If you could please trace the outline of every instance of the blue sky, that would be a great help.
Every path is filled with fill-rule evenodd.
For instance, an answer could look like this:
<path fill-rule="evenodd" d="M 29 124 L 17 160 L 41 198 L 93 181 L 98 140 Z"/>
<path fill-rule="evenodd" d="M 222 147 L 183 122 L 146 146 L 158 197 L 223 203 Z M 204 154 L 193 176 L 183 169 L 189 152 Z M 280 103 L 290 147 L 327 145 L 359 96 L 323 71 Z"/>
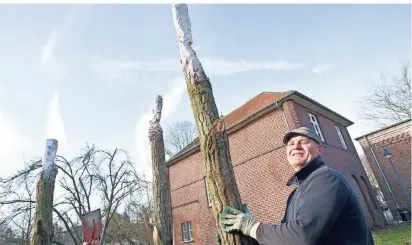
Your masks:
<path fill-rule="evenodd" d="M 112 149 L 119 147 L 127 150 L 140 169 L 150 176 L 150 160 L 147 130 L 153 98 L 160 93 L 164 98 L 162 125 L 164 129 L 177 120 L 193 119 L 179 60 L 178 44 L 172 18 L 171 4 L 157 5 L 0 5 L 0 176 L 7 176 L 22 166 L 23 154 L 25 160 L 43 155 L 46 137 L 53 137 L 59 140 L 58 154 L 73 158 L 87 142 L 94 143 L 101 148 Z M 358 102 L 383 72 L 390 76 L 399 74 L 402 63 L 411 59 L 411 5 L 188 5 L 195 48 L 206 72 L 210 77 L 219 111 L 226 114 L 260 92 L 296 90 L 312 98 L 355 122 L 349 129 L 353 138 L 374 129 L 360 120 L 357 114 Z"/>

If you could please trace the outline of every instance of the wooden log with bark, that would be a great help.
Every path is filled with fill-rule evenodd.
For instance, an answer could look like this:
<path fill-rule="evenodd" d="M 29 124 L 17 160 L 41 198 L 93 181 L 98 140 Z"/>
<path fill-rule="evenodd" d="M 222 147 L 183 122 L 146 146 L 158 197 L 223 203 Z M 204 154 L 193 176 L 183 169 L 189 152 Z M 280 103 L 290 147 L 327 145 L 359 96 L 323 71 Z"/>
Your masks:
<path fill-rule="evenodd" d="M 172 216 L 170 196 L 170 191 L 168 171 L 166 166 L 164 142 L 163 135 L 163 131 L 160 124 L 162 105 L 162 98 L 160 95 L 155 98 L 155 105 L 153 110 L 154 118 L 150 121 L 149 136 L 151 147 L 153 179 L 153 201 L 154 241 L 154 245 L 173 245 L 172 226 Z"/>
<path fill-rule="evenodd" d="M 34 225 L 33 229 L 31 245 L 51 245 L 53 240 L 53 226 L 52 217 L 53 207 L 53 203 L 55 184 L 55 180 L 58 172 L 57 167 L 55 160 L 58 144 L 57 140 L 53 139 L 48 139 L 46 143 L 46 148 L 43 160 L 42 170 L 38 181 L 36 187 L 36 207 L 34 219 Z"/>
<path fill-rule="evenodd" d="M 228 234 L 222 231 L 219 226 L 219 215 L 222 211 L 225 205 L 229 205 L 239 210 L 243 210 L 240 194 L 237 185 L 231 160 L 228 137 L 223 119 L 219 117 L 218 111 L 213 94 L 212 86 L 202 67 L 201 63 L 192 47 L 193 42 L 188 8 L 186 4 L 174 4 L 172 8 L 174 23 L 177 35 L 180 53 L 180 59 L 194 116 L 198 131 L 201 153 L 203 157 L 206 174 L 207 185 L 210 192 L 214 217 L 219 233 L 222 245 L 238 245 L 253 244 L 252 239 L 243 235 L 233 234 Z"/>

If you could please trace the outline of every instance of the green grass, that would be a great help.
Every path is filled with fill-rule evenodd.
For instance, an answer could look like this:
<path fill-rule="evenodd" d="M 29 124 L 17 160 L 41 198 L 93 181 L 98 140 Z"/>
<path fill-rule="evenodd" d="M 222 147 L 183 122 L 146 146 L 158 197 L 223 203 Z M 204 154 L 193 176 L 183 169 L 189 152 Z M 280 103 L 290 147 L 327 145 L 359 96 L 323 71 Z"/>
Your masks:
<path fill-rule="evenodd" d="M 374 242 L 375 240 L 375 245 L 400 245 L 411 244 L 411 225 L 412 224 L 408 223 L 407 224 L 403 224 L 395 225 L 388 227 L 382 230 L 373 232 Z"/>

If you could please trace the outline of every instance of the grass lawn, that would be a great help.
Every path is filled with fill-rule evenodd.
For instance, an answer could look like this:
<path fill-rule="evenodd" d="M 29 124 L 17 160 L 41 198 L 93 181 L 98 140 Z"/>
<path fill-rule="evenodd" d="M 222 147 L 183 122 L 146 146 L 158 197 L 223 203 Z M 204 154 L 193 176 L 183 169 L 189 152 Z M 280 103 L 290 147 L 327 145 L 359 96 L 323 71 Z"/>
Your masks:
<path fill-rule="evenodd" d="M 400 245 L 411 244 L 411 225 L 412 224 L 408 223 L 406 224 L 402 224 L 394 225 L 390 227 L 388 227 L 382 230 L 373 232 L 373 234 L 374 240 L 376 245 Z"/>

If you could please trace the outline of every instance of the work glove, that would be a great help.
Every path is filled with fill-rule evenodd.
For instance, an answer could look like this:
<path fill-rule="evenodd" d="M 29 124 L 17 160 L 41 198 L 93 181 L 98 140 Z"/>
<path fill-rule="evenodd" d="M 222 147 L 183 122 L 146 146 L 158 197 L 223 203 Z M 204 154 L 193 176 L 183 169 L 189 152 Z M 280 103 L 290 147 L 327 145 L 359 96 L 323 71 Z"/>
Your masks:
<path fill-rule="evenodd" d="M 221 238 L 218 232 L 217 231 L 216 236 L 217 244 L 220 245 L 221 245 Z"/>
<path fill-rule="evenodd" d="M 248 215 L 252 216 L 249 211 L 248 207 L 246 203 L 243 204 L 243 209 L 245 213 L 246 214 L 250 214 Z M 217 232 L 216 235 L 217 244 L 220 245 L 221 245 L 221 238 L 219 234 L 219 232 Z"/>
<path fill-rule="evenodd" d="M 240 232 L 245 235 L 250 236 L 250 231 L 253 225 L 258 222 L 254 220 L 247 207 L 244 203 L 243 207 L 245 212 L 242 212 L 236 209 L 229 206 L 225 206 L 222 213 L 220 215 L 219 219 L 220 227 L 221 225 L 223 231 L 227 233 L 231 233 L 235 231 Z"/>

